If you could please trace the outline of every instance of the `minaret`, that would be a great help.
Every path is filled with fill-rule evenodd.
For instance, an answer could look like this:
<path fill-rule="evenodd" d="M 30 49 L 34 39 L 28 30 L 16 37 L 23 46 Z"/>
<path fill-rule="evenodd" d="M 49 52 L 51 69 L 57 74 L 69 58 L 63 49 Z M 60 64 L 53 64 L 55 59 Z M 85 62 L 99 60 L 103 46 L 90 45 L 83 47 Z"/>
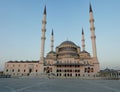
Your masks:
<path fill-rule="evenodd" d="M 42 63 L 43 65 L 44 61 L 44 52 L 45 42 L 46 36 L 45 38 L 46 26 L 46 22 L 47 24 L 46 19 L 46 5 L 44 8 L 43 18 L 42 23 L 42 30 L 40 31 L 42 31 L 41 44 L 41 50 L 40 63 Z"/>
<path fill-rule="evenodd" d="M 53 51 L 54 45 L 54 35 L 53 30 L 52 28 L 51 39 L 51 51 Z"/>
<path fill-rule="evenodd" d="M 93 58 L 97 59 L 97 55 L 96 46 L 96 39 L 95 32 L 94 21 L 92 9 L 91 4 L 90 5 L 90 11 L 89 9 L 90 15 L 90 26 L 91 34 L 92 46 L 93 54 Z"/>
<path fill-rule="evenodd" d="M 82 27 L 82 48 L 84 52 L 85 50 L 85 42 L 84 35 L 84 31 Z"/>

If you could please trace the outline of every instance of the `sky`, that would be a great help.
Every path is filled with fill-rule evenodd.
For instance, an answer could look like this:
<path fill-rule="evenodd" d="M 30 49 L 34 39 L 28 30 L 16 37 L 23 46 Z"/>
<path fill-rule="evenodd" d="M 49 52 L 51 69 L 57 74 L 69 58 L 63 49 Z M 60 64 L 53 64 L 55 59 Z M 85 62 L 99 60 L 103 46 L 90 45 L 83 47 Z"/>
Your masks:
<path fill-rule="evenodd" d="M 91 2 L 92 7 L 93 11 L 93 15 L 95 20 L 95 29 L 96 39 L 97 53 L 100 64 L 100 68 L 102 69 L 109 68 L 116 69 L 120 69 L 120 48 L 119 50 L 120 44 L 120 0 L 0 0 L 0 70 L 3 70 L 5 62 L 12 60 L 12 61 L 19 60 L 17 61 L 24 60 L 39 60 L 40 56 L 41 31 L 44 6 L 46 5 L 47 11 L 47 24 L 46 29 L 47 29 L 46 33 L 45 52 L 45 56 L 50 50 L 50 40 L 52 29 L 53 27 L 54 33 L 54 51 L 56 46 L 57 46 L 62 42 L 68 40 L 72 41 L 77 45 L 81 47 L 81 36 L 82 28 L 84 29 L 85 37 L 85 45 L 86 51 L 90 52 L 90 53 L 92 57 L 92 45 L 90 36 L 91 36 L 90 30 L 89 15 L 89 2 Z"/>

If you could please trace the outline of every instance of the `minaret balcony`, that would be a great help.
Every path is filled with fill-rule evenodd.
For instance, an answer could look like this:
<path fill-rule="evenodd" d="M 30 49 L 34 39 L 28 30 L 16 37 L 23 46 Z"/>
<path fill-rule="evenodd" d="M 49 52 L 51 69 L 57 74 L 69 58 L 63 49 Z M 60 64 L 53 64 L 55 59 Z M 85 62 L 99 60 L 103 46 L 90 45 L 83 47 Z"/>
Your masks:
<path fill-rule="evenodd" d="M 44 20 L 43 19 L 42 24 L 47 24 L 46 20 Z"/>
<path fill-rule="evenodd" d="M 91 27 L 90 30 L 93 31 L 95 30 L 95 27 Z"/>
<path fill-rule="evenodd" d="M 46 39 L 46 37 L 41 37 L 41 39 Z"/>
<path fill-rule="evenodd" d="M 91 36 L 91 40 L 92 39 L 94 38 L 95 40 L 96 36 Z"/>
<path fill-rule="evenodd" d="M 93 20 L 95 19 L 90 19 L 90 21 L 89 19 L 90 23 L 95 21 Z"/>
<path fill-rule="evenodd" d="M 46 29 L 42 29 L 42 32 L 46 32 Z"/>

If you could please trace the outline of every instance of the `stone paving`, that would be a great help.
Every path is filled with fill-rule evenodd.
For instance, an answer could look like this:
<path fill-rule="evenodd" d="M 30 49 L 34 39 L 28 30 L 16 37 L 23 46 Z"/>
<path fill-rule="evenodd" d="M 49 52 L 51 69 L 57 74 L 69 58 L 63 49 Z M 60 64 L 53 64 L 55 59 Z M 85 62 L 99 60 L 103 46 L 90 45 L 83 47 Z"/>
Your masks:
<path fill-rule="evenodd" d="M 120 92 L 120 80 L 89 80 L 73 79 L 50 79 L 44 78 L 46 79 L 40 78 L 0 78 L 0 92 Z"/>

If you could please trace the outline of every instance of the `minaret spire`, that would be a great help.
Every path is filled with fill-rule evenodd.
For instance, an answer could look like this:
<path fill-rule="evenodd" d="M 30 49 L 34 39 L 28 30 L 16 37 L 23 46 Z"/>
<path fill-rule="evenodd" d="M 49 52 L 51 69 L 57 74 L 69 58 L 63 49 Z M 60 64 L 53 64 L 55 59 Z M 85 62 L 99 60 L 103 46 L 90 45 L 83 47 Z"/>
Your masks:
<path fill-rule="evenodd" d="M 41 52 L 40 56 L 41 54 L 40 59 L 40 63 L 44 63 L 44 54 L 45 42 L 46 36 L 45 38 L 46 26 L 46 22 L 47 24 L 46 19 L 46 7 L 45 5 L 43 15 L 42 26 L 42 30 L 40 31 L 42 31 L 41 44 Z"/>
<path fill-rule="evenodd" d="M 89 4 L 90 8 L 89 12 L 92 12 L 92 7 L 90 2 L 90 6 Z"/>
<path fill-rule="evenodd" d="M 54 45 L 54 35 L 53 30 L 52 28 L 51 39 L 51 51 L 53 51 Z"/>
<path fill-rule="evenodd" d="M 84 31 L 82 27 L 82 35 L 84 35 Z"/>
<path fill-rule="evenodd" d="M 51 35 L 53 36 L 54 35 L 53 30 L 52 28 L 52 32 Z"/>
<path fill-rule="evenodd" d="M 84 52 L 85 48 L 85 42 L 84 35 L 84 31 L 82 27 L 82 48 Z"/>
<path fill-rule="evenodd" d="M 91 4 L 90 5 L 90 26 L 91 34 L 92 46 L 93 54 L 93 58 L 96 58 L 97 60 L 97 56 L 96 43 L 96 39 L 95 32 L 94 21 L 92 9 Z"/>
<path fill-rule="evenodd" d="M 42 13 L 46 15 L 46 4 L 44 8 L 44 13 Z"/>

